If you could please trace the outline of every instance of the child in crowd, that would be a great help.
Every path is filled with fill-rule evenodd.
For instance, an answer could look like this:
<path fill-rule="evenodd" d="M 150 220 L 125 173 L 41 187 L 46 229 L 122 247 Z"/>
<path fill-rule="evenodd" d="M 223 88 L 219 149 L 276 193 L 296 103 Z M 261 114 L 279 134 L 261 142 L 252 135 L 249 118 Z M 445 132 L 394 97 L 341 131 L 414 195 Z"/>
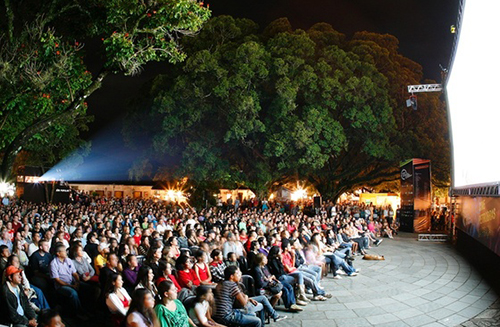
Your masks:
<path fill-rule="evenodd" d="M 210 270 L 206 262 L 206 253 L 201 250 L 196 252 L 195 256 L 196 260 L 196 264 L 194 265 L 194 269 L 196 274 L 202 285 L 213 285 Z"/>
<path fill-rule="evenodd" d="M 236 254 L 233 252 L 229 252 L 227 258 L 228 256 L 228 260 L 226 262 L 226 266 L 234 266 L 239 267 L 239 263 L 238 263 Z"/>
<path fill-rule="evenodd" d="M 214 296 L 211 288 L 205 285 L 202 285 L 196 289 L 196 297 L 194 301 L 194 306 L 189 309 L 189 316 L 194 323 L 198 326 L 211 327 L 224 327 L 216 322 L 211 318 L 211 313 L 214 300 Z"/>

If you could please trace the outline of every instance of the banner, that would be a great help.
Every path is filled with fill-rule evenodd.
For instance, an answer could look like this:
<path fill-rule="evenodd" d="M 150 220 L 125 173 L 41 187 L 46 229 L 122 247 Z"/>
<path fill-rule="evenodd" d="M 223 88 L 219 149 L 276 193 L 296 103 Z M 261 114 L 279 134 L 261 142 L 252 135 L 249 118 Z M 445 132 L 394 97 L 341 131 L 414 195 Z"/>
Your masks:
<path fill-rule="evenodd" d="M 402 231 L 413 232 L 414 208 L 414 184 L 413 163 L 413 159 L 401 163 L 400 179 L 401 183 L 401 205 L 400 228 Z"/>
<path fill-rule="evenodd" d="M 456 221 L 457 227 L 477 240 L 489 248 L 498 255 L 500 256 L 500 198 L 492 197 L 458 197 L 459 210 Z"/>
<path fill-rule="evenodd" d="M 431 195 L 431 169 L 429 160 L 424 160 L 414 159 L 413 163 L 414 163 L 413 169 L 414 173 L 414 208 L 415 212 L 414 229 L 415 232 L 426 232 L 430 231 L 430 222 L 432 198 Z"/>

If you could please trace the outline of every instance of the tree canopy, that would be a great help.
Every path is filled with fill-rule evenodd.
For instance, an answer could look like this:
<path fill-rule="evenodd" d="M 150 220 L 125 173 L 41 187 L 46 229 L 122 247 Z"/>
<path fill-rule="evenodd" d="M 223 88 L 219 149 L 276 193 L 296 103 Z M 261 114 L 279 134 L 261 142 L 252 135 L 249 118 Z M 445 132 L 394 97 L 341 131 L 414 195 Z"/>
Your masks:
<path fill-rule="evenodd" d="M 146 62 L 166 60 L 171 63 L 182 62 L 186 56 L 178 42 L 180 36 L 197 33 L 210 15 L 209 9 L 201 2 L 193 0 L 77 0 L 21 1 L 3 0 L 0 6 L 0 112 L 0 154 L 2 158 L 0 177 L 6 179 L 10 178 L 13 163 L 20 150 L 34 161 L 53 164 L 81 143 L 79 133 L 89 121 L 86 99 L 98 88 L 109 73 L 138 74 Z M 84 61 L 85 55 L 83 41 L 91 39 L 99 39 L 103 56 L 100 70 L 94 74 L 90 72 Z"/>
<path fill-rule="evenodd" d="M 365 32 L 356 33 L 351 39 L 324 23 L 316 24 L 306 31 L 292 28 L 287 19 L 280 19 L 272 23 L 259 34 L 257 25 L 250 20 L 221 16 L 210 20 L 198 36 L 184 41 L 185 51 L 190 55 L 184 64 L 157 78 L 147 85 L 143 96 L 128 114 L 123 135 L 132 146 L 135 140 L 146 137 L 149 141 L 144 158 L 168 156 L 176 160 L 175 176 L 186 176 L 198 182 L 215 181 L 223 184 L 234 183 L 247 186 L 263 197 L 272 185 L 296 179 L 307 179 L 326 197 L 335 198 L 341 193 L 362 185 L 372 185 L 397 178 L 400 160 L 413 157 L 425 157 L 438 163 L 438 174 L 443 182 L 448 180 L 446 115 L 438 94 L 428 94 L 419 98 L 419 108 L 416 112 L 404 106 L 406 85 L 419 83 L 422 78 L 422 67 L 398 53 L 398 41 L 394 36 Z"/>

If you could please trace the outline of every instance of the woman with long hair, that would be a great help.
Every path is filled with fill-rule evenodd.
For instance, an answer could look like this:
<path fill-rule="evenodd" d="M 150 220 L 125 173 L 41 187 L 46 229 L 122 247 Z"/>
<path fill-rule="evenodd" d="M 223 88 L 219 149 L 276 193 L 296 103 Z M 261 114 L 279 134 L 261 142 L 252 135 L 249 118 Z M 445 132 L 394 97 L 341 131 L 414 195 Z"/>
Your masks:
<path fill-rule="evenodd" d="M 108 279 L 105 291 L 106 304 L 112 315 L 111 319 L 114 327 L 119 327 L 121 323 L 127 314 L 130 304 L 131 299 L 127 291 L 123 287 L 123 280 L 121 275 L 117 274 L 112 274 Z"/>
<path fill-rule="evenodd" d="M 181 255 L 176 262 L 176 267 L 178 278 L 179 285 L 183 288 L 191 289 L 195 286 L 199 286 L 201 282 L 197 276 L 193 268 L 193 263 L 189 256 Z"/>
<path fill-rule="evenodd" d="M 303 305 L 307 305 L 307 303 L 299 300 L 295 301 L 295 294 L 292 286 L 286 282 L 280 282 L 276 276 L 272 275 L 267 266 L 268 261 L 266 256 L 262 253 L 256 254 L 255 262 L 256 264 L 254 268 L 253 273 L 255 280 L 255 286 L 256 288 L 272 295 L 270 302 L 273 307 L 274 307 L 281 297 L 283 300 L 285 308 L 292 312 L 302 311 L 302 308 L 298 307 L 297 304 Z"/>
<path fill-rule="evenodd" d="M 162 248 L 156 245 L 152 245 L 154 246 L 151 246 L 147 255 L 146 263 L 149 267 L 153 268 L 152 269 L 156 280 L 160 275 L 159 266 L 159 260 L 161 259 L 162 255 Z"/>
<path fill-rule="evenodd" d="M 154 297 L 156 296 L 158 292 L 156 287 L 154 283 L 154 274 L 152 269 L 148 266 L 141 266 L 138 273 L 136 289 L 142 288 L 146 288 L 147 289 L 151 292 Z"/>
<path fill-rule="evenodd" d="M 139 288 L 132 293 L 132 298 L 127 315 L 125 318 L 125 325 L 128 327 L 159 327 L 160 325 L 158 320 L 154 311 L 154 306 L 155 302 L 154 298 L 149 290 L 143 288 Z"/>
<path fill-rule="evenodd" d="M 175 285 L 169 279 L 164 281 L 159 284 L 159 293 L 160 303 L 155 306 L 155 311 L 161 326 L 164 327 L 185 327 L 196 326 L 189 317 L 184 306 L 177 298 L 177 291 Z"/>
<path fill-rule="evenodd" d="M 159 285 L 163 280 L 167 280 L 167 279 L 173 282 L 176 287 L 178 292 L 180 292 L 181 288 L 177 281 L 176 277 L 172 274 L 172 267 L 170 263 L 168 261 L 164 260 L 160 260 L 159 263 L 160 277 L 156 279 L 156 284 Z"/>
<path fill-rule="evenodd" d="M 271 273 L 277 277 L 279 281 L 284 282 L 291 284 L 298 284 L 299 293 L 297 299 L 304 302 L 309 302 L 309 300 L 306 296 L 305 289 L 305 280 L 303 274 L 299 272 L 293 275 L 287 274 L 283 265 L 281 258 L 281 248 L 277 246 L 272 246 L 269 252 L 268 259 L 268 267 Z"/>

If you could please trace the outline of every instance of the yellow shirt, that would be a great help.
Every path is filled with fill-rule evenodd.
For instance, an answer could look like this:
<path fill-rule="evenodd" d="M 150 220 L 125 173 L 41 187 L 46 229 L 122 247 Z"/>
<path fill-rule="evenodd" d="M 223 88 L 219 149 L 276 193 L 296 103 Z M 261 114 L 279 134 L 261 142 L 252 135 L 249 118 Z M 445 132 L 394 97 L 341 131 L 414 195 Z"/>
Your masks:
<path fill-rule="evenodd" d="M 100 271 L 100 267 L 106 265 L 107 261 L 107 259 L 103 256 L 100 253 L 99 256 L 98 254 L 94 260 L 94 264 L 96 273 L 96 275 L 99 275 Z"/>

